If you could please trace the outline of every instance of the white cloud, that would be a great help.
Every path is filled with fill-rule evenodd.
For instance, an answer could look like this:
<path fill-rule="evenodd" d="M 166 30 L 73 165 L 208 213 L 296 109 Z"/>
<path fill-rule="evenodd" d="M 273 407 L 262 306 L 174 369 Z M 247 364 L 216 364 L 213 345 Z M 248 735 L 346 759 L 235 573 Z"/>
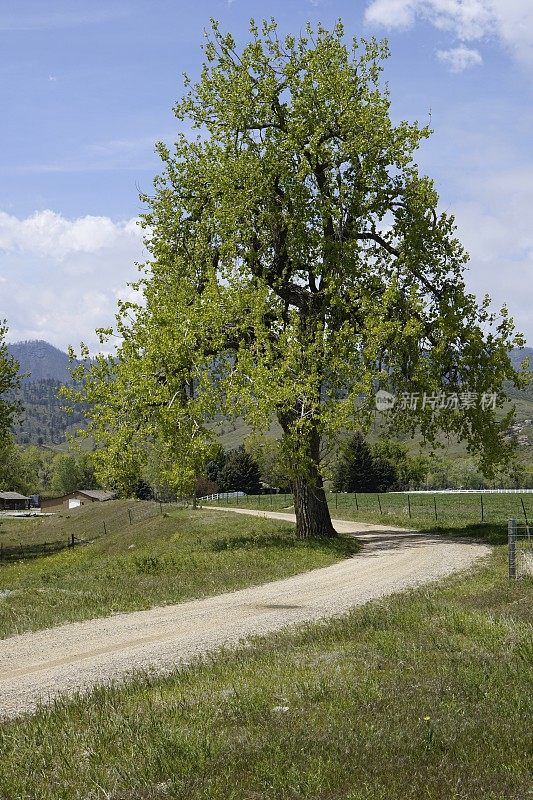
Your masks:
<path fill-rule="evenodd" d="M 493 0 L 497 9 L 499 35 L 515 56 L 529 64 L 533 64 L 533 3 L 529 0 Z"/>
<path fill-rule="evenodd" d="M 365 19 L 367 23 L 394 29 L 406 29 L 412 27 L 418 19 L 425 20 L 439 29 L 450 32 L 455 38 L 462 42 L 478 41 L 484 38 L 494 36 L 518 58 L 529 62 L 533 60 L 533 3 L 529 0 L 371 0 L 365 12 Z"/>
<path fill-rule="evenodd" d="M 492 297 L 494 309 L 498 308 L 505 302 L 514 318 L 517 329 L 525 333 L 528 344 L 533 345 L 533 312 L 530 293 L 525 289 L 530 285 L 533 268 L 533 237 L 526 221 L 520 222 L 516 214 L 517 206 L 531 198 L 531 191 L 506 193 L 499 202 L 487 202 L 480 199 L 456 203 L 454 207 L 458 224 L 459 236 L 472 257 L 467 272 L 467 283 L 479 298 L 487 293 Z M 503 172 L 499 177 L 505 182 L 507 176 Z"/>
<path fill-rule="evenodd" d="M 436 54 L 439 60 L 448 65 L 451 72 L 455 73 L 459 73 L 470 67 L 483 64 L 481 55 L 478 50 L 473 49 L 461 46 L 447 50 L 438 50 Z"/>
<path fill-rule="evenodd" d="M 117 298 L 129 296 L 128 282 L 136 279 L 138 274 L 134 264 L 146 257 L 142 242 L 142 232 L 134 219 L 118 223 L 107 217 L 87 216 L 70 220 L 50 210 L 21 219 L 0 211 L 0 318 L 8 318 L 10 340 L 42 338 L 62 348 L 85 340 L 94 350 L 98 348 L 95 328 L 113 325 Z"/>
<path fill-rule="evenodd" d="M 449 31 L 462 40 L 474 40 L 493 33 L 498 21 L 496 9 L 501 0 L 372 0 L 366 11 L 365 18 L 367 22 L 394 28 L 407 28 L 412 26 L 418 17 L 424 18 L 440 29 Z"/>
<path fill-rule="evenodd" d="M 406 29 L 411 27 L 415 23 L 417 0 L 373 0 L 365 11 L 365 21 L 370 24 L 376 24 L 389 28 Z"/>
<path fill-rule="evenodd" d="M 0 250 L 5 252 L 22 251 L 43 256 L 49 256 L 59 260 L 76 253 L 94 253 L 107 247 L 113 246 L 123 237 L 129 238 L 136 231 L 129 223 L 117 224 L 107 217 L 87 216 L 73 220 L 69 220 L 50 210 L 45 210 L 22 220 L 0 211 Z"/>

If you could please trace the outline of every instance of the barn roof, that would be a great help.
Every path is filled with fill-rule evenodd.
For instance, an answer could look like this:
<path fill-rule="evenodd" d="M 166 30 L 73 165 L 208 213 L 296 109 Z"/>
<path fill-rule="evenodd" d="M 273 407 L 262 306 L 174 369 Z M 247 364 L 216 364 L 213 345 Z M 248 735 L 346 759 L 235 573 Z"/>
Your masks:
<path fill-rule="evenodd" d="M 30 498 L 23 495 L 19 493 L 10 491 L 0 491 L 0 499 L 7 500 L 29 500 Z"/>
<path fill-rule="evenodd" d="M 78 490 L 78 493 L 96 500 L 103 501 L 114 499 L 116 495 L 114 492 L 107 491 L 103 490 L 96 489 L 94 490 Z"/>

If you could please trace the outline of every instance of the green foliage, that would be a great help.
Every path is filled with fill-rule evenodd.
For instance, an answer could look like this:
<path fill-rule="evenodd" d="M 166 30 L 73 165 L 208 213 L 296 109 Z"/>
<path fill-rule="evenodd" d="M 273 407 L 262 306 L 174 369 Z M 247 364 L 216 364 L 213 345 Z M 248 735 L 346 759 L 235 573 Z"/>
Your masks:
<path fill-rule="evenodd" d="M 19 449 L 22 465 L 22 470 L 30 477 L 30 481 L 32 485 L 32 493 L 36 493 L 40 494 L 49 492 L 50 490 L 56 455 L 53 451 L 35 446 L 21 448 Z"/>
<path fill-rule="evenodd" d="M 224 463 L 218 473 L 216 480 L 219 490 L 223 492 L 237 491 L 241 491 L 247 494 L 258 494 L 261 490 L 260 473 L 258 464 L 248 452 L 247 453 L 243 445 L 227 453 Z"/>
<path fill-rule="evenodd" d="M 374 454 L 361 433 L 356 433 L 342 446 L 339 456 L 333 467 L 333 476 L 332 487 L 334 492 L 382 492 L 396 487 L 398 475 L 393 463 L 380 455 Z"/>
<path fill-rule="evenodd" d="M 28 486 L 23 474 L 21 452 L 19 448 L 14 444 L 10 438 L 6 435 L 0 439 L 0 490 L 15 491 L 26 493 Z"/>
<path fill-rule="evenodd" d="M 279 441 L 270 437 L 260 434 L 252 435 L 246 441 L 246 448 L 257 462 L 259 466 L 261 479 L 270 487 L 278 489 L 285 493 L 290 491 L 290 481 L 288 474 L 290 471 L 284 461 L 282 449 Z"/>
<path fill-rule="evenodd" d="M 72 492 L 79 488 L 79 477 L 77 473 L 77 463 L 74 457 L 66 454 L 59 454 L 55 460 L 51 488 L 53 494 L 60 495 Z"/>
<path fill-rule="evenodd" d="M 78 489 L 90 489 L 96 487 L 96 482 L 90 454 L 83 454 L 76 459 L 73 455 L 65 454 L 57 454 L 53 462 L 53 468 L 50 488 L 52 493 L 56 495 L 61 495 L 70 493 Z"/>
<path fill-rule="evenodd" d="M 219 445 L 218 447 L 214 448 L 210 459 L 206 466 L 206 476 L 208 480 L 214 483 L 218 482 L 219 475 L 226 462 L 227 454 L 223 447 Z"/>
<path fill-rule="evenodd" d="M 47 449 L 36 447 L 24 448 L 16 445 L 6 437 L 0 444 L 0 489 L 19 491 L 24 494 L 55 495 L 65 494 L 74 490 L 96 488 L 96 483 L 91 461 L 91 455 L 86 453 L 76 456 L 64 454 L 57 454 Z"/>
<path fill-rule="evenodd" d="M 281 449 L 299 502 L 326 504 L 322 488 L 321 447 L 345 428 L 365 430 L 372 419 L 376 389 L 434 394 L 442 391 L 496 393 L 499 407 L 504 403 L 503 381 L 520 384 L 507 354 L 512 346 L 522 344 L 504 307 L 498 315 L 491 313 L 488 297 L 480 303 L 465 289 L 464 270 L 468 257 L 457 238 L 454 218 L 438 211 L 438 195 L 430 178 L 419 174 L 414 158 L 418 146 L 431 132 L 415 123 L 391 122 L 389 93 L 382 89 L 381 71 L 388 47 L 373 40 L 345 42 L 342 25 L 280 40 L 274 21 L 259 28 L 252 22 L 250 42 L 237 54 L 234 40 L 214 23 L 205 46 L 206 61 L 198 85 L 187 81 L 188 93 L 174 108 L 178 123 L 197 131 L 197 136 L 180 135 L 173 149 L 158 144 L 163 166 L 142 221 L 150 258 L 136 287 L 144 294 L 142 304 L 120 303 L 116 331 L 123 341 L 116 356 L 99 356 L 91 370 L 77 372 L 85 387 L 70 398 L 90 403 L 88 433 L 98 441 L 97 474 L 104 483 L 127 490 L 146 462 L 146 440 L 160 442 L 170 485 L 189 492 L 209 460 L 214 436 L 207 423 L 218 415 L 241 416 L 255 431 L 266 431 L 274 414 L 283 430 Z M 510 419 L 478 404 L 463 408 L 406 410 L 398 403 L 388 417 L 391 428 L 411 432 L 420 428 L 426 440 L 434 443 L 440 430 L 464 439 L 486 473 L 509 457 L 511 448 L 501 437 Z"/>
<path fill-rule="evenodd" d="M 424 483 L 430 461 L 429 456 L 410 455 L 406 445 L 393 439 L 380 439 L 371 446 L 372 457 L 389 463 L 394 469 L 396 478 L 395 482 L 398 489 L 416 488 Z"/>

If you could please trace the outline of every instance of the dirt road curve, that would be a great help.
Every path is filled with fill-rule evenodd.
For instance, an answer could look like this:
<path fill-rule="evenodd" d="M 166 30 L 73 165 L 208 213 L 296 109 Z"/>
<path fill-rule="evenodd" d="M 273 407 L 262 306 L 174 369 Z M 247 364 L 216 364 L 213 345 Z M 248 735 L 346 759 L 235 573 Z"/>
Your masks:
<path fill-rule="evenodd" d="M 334 521 L 338 532 L 356 533 L 364 545 L 363 551 L 354 557 L 330 566 L 271 583 L 217 596 L 175 605 L 66 625 L 34 633 L 27 633 L 0 641 L 0 715 L 6 717 L 33 710 L 39 702 L 46 702 L 61 693 L 68 693 L 127 676 L 132 670 L 149 669 L 164 671 L 223 644 L 234 644 L 247 635 L 268 633 L 288 625 L 343 613 L 351 607 L 393 592 L 441 577 L 455 570 L 467 567 L 476 559 L 488 553 L 490 549 L 480 544 L 447 541 L 414 532 L 358 523 Z M 294 515 L 288 514 L 232 510 L 236 512 L 294 521 Z"/>

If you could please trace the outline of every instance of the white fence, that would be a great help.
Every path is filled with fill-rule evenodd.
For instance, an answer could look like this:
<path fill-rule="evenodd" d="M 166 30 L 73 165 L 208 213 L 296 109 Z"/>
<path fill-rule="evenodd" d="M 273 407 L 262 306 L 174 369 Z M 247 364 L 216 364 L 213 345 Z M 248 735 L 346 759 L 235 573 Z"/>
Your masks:
<path fill-rule="evenodd" d="M 391 494 L 473 494 L 525 494 L 533 493 L 533 489 L 511 489 L 496 488 L 492 489 L 442 489 L 420 490 L 409 490 L 393 492 L 388 492 Z"/>
<path fill-rule="evenodd" d="M 239 492 L 224 492 L 208 495 L 197 499 L 203 501 L 226 499 L 237 497 L 243 497 L 247 494 L 243 492 Z"/>

